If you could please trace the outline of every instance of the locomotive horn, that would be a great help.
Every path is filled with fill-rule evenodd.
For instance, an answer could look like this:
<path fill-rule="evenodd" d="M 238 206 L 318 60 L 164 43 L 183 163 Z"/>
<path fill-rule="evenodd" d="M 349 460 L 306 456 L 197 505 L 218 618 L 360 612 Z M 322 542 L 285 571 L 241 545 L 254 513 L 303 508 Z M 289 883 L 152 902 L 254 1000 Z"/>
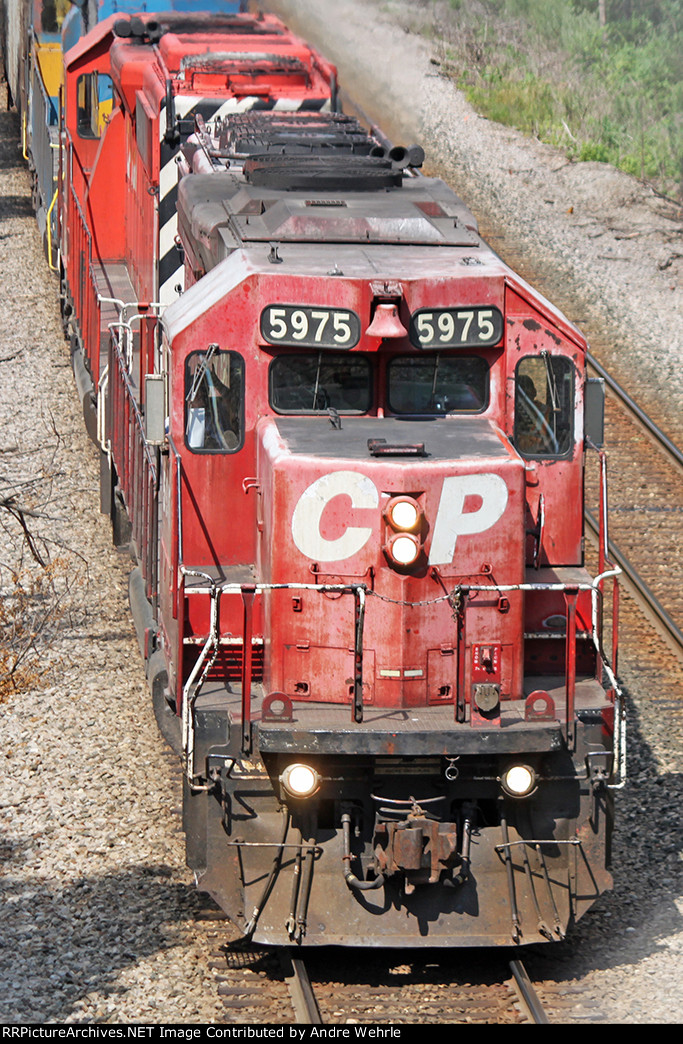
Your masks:
<path fill-rule="evenodd" d="M 157 20 L 148 20 L 146 27 L 146 32 L 150 43 L 158 43 L 164 33 L 164 28 Z"/>
<path fill-rule="evenodd" d="M 408 332 L 403 325 L 399 317 L 397 303 L 385 302 L 377 304 L 373 318 L 366 331 L 366 336 L 388 339 L 402 338 L 408 336 Z"/>
<path fill-rule="evenodd" d="M 424 161 L 425 157 L 424 149 L 418 145 L 412 145 L 407 148 L 403 146 L 393 146 L 389 151 L 388 156 L 399 169 L 403 169 L 408 166 L 415 167 L 421 167 Z"/>
<path fill-rule="evenodd" d="M 401 169 L 407 166 L 409 162 L 408 155 L 408 150 L 402 146 L 393 146 L 389 151 L 388 156 L 392 161 L 394 165 Z"/>
<path fill-rule="evenodd" d="M 130 20 L 131 35 L 142 38 L 145 35 L 146 29 L 144 21 L 138 16 L 133 16 Z"/>
<path fill-rule="evenodd" d="M 425 157 L 425 152 L 421 145 L 412 144 L 408 149 L 409 165 L 413 167 L 420 167 L 423 165 Z"/>

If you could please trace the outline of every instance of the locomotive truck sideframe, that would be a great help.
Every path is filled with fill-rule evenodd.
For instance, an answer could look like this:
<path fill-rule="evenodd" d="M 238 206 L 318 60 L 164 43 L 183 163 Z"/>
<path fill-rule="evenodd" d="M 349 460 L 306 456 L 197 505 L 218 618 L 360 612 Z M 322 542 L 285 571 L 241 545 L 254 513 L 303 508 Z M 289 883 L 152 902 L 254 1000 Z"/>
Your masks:
<path fill-rule="evenodd" d="M 169 14 L 100 21 L 65 54 L 59 145 L 58 252 L 63 309 L 87 426 L 101 453 L 102 508 L 112 516 L 115 540 L 135 553 L 130 602 L 159 726 L 182 757 L 188 864 L 244 934 L 267 944 L 398 946 L 504 945 L 558 940 L 612 882 L 609 870 L 614 790 L 624 782 L 624 713 L 617 677 L 617 571 L 608 557 L 606 461 L 601 436 L 602 386 L 585 377 L 586 342 L 578 330 L 503 263 L 480 238 L 473 215 L 443 182 L 419 175 L 421 149 L 390 149 L 337 109 L 336 70 L 271 17 Z M 584 470 L 589 453 L 599 469 L 600 526 L 597 576 L 583 564 Z"/>

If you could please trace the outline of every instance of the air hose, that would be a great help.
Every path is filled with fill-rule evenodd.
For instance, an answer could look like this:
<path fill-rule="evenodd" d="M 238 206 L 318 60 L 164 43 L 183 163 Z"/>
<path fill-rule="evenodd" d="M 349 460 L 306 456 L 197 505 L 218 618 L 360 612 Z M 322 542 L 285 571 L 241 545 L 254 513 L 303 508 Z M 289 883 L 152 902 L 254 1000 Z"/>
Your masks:
<path fill-rule="evenodd" d="M 344 878 L 346 883 L 350 888 L 363 891 L 376 889 L 380 887 L 384 884 L 384 876 L 380 875 L 374 879 L 363 881 L 353 874 L 350 868 L 351 857 L 351 817 L 349 813 L 344 813 L 341 818 L 343 831 L 343 846 Z"/>

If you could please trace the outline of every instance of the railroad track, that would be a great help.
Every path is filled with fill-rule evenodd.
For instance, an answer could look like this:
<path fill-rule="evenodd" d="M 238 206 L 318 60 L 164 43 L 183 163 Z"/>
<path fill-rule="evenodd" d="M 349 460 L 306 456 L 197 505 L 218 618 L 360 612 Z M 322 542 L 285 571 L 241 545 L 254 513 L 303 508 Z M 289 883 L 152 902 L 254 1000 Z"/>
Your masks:
<path fill-rule="evenodd" d="M 305 963 L 301 956 L 296 955 L 291 951 L 283 951 L 281 958 L 285 971 L 285 975 L 296 1016 L 296 1021 L 301 1024 L 312 1025 L 320 1025 L 323 1021 L 316 996 L 311 983 Z"/>
<path fill-rule="evenodd" d="M 631 595 L 654 628 L 676 655 L 683 661 L 683 634 L 674 617 L 642 574 L 639 557 L 628 556 L 620 544 L 609 539 L 610 558 L 622 569 L 621 584 Z M 588 366 L 604 381 L 609 394 L 628 422 L 643 433 L 649 445 L 654 446 L 677 480 L 683 484 L 683 453 L 655 422 L 593 356 L 588 354 Z M 597 541 L 598 531 L 597 519 L 587 509 L 585 516 L 588 529 L 594 540 Z"/>
<path fill-rule="evenodd" d="M 549 1024 L 550 1021 L 524 966 L 521 961 L 515 959 L 510 962 L 510 969 L 512 973 L 514 984 L 519 996 L 519 1000 L 528 1017 L 528 1021 L 536 1025 Z"/>
<path fill-rule="evenodd" d="M 610 539 L 609 541 L 609 552 L 611 560 L 621 569 L 620 583 L 627 589 L 651 624 L 674 652 L 683 662 L 683 634 L 675 622 L 641 577 L 632 563 Z M 598 524 L 592 513 L 586 511 L 585 518 L 589 532 L 597 545 L 598 539 Z"/>
<path fill-rule="evenodd" d="M 610 392 L 628 414 L 634 422 L 638 423 L 642 429 L 668 458 L 683 471 L 683 452 L 674 443 L 655 423 L 620 384 L 615 380 L 589 351 L 587 359 L 589 366 L 605 383 Z"/>
<path fill-rule="evenodd" d="M 522 963 L 516 959 L 507 964 L 499 953 L 487 958 L 469 951 L 407 955 L 384 950 L 366 951 L 328 949 L 312 963 L 309 953 L 288 949 L 267 949 L 238 941 L 219 911 L 208 912 L 203 922 L 211 955 L 209 962 L 223 1010 L 219 1020 L 228 1024 L 368 1025 L 451 1024 L 548 1024 L 551 1020 Z"/>

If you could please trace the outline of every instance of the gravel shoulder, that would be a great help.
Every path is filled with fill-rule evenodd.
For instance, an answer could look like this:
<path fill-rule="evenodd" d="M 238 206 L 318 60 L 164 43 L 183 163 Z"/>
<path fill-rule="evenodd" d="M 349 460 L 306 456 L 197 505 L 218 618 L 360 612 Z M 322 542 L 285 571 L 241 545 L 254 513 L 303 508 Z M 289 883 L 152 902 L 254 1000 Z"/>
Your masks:
<path fill-rule="evenodd" d="M 0 311 L 0 495 L 38 514 L 26 517 L 39 554 L 50 564 L 46 572 L 33 561 L 17 519 L 0 509 L 0 594 L 7 594 L 15 571 L 26 586 L 42 583 L 47 614 L 38 642 L 45 674 L 31 689 L 11 696 L 0 707 L 0 879 L 0 1023 L 210 1021 L 216 1017 L 218 998 L 205 982 L 211 979 L 192 919 L 200 901 L 184 862 L 184 839 L 180 829 L 178 775 L 156 728 L 128 609 L 127 578 L 131 562 L 112 548 L 109 522 L 98 513 L 99 467 L 96 451 L 86 436 L 59 318 L 56 284 L 45 263 L 32 209 L 28 172 L 20 154 L 18 118 L 6 109 L 4 90 L 0 103 L 0 267 L 3 289 Z"/>
<path fill-rule="evenodd" d="M 127 606 L 128 560 L 112 550 L 108 524 L 98 513 L 98 461 L 83 428 L 58 315 L 56 285 L 47 270 L 30 206 L 29 180 L 18 146 L 18 122 L 0 98 L 0 268 L 3 280 L 0 332 L 0 473 L 2 497 L 11 490 L 42 517 L 31 524 L 54 563 L 59 605 L 40 640 L 52 673 L 0 706 L 3 771 L 0 777 L 0 893 L 4 915 L 0 944 L 0 1022 L 206 1022 L 218 1019 L 221 1011 L 193 919 L 200 902 L 184 863 L 177 778 L 155 725 Z M 272 0 L 272 6 L 339 64 L 341 80 L 396 141 L 423 143 L 433 171 L 450 180 L 492 234 L 514 241 L 547 276 L 549 297 L 573 303 L 570 318 L 596 317 L 612 331 L 611 356 L 602 360 L 630 387 L 652 386 L 676 435 L 682 412 L 683 293 L 681 289 L 681 214 L 634 180 L 601 164 L 568 164 L 558 152 L 478 117 L 440 72 L 438 47 L 415 35 L 413 19 L 425 16 L 420 4 L 350 0 Z M 618 796 L 614 893 L 603 897 L 564 945 L 531 948 L 531 973 L 586 990 L 610 1022 L 683 1022 L 683 872 L 680 811 L 683 800 L 683 741 L 648 704 L 647 689 L 672 681 L 662 649 L 662 675 L 639 676 L 640 663 L 626 664 L 633 741 L 628 788 Z M 26 565 L 27 576 L 38 576 L 15 520 L 2 512 L 0 516 L 0 593 L 13 569 Z"/>

